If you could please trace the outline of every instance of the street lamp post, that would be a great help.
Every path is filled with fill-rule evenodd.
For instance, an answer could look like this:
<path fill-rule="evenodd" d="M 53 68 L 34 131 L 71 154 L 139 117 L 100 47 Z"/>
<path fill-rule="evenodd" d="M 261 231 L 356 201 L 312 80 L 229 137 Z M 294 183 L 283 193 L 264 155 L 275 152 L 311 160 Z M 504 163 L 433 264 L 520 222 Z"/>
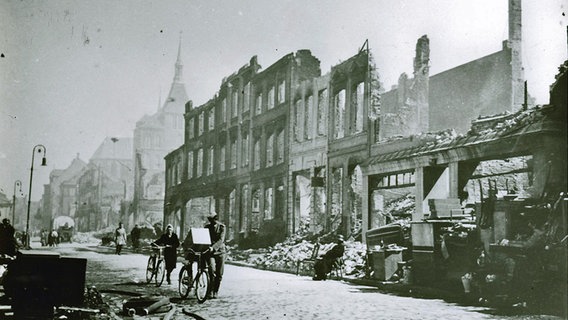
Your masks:
<path fill-rule="evenodd" d="M 25 236 L 26 248 L 30 248 L 29 222 L 30 218 L 30 211 L 32 191 L 33 168 L 34 166 L 35 153 L 43 153 L 42 161 L 41 165 L 46 166 L 46 147 L 40 144 L 35 146 L 34 147 L 32 153 L 32 158 L 30 172 L 29 190 L 28 195 L 28 203 L 27 212 L 26 229 Z"/>
<path fill-rule="evenodd" d="M 19 188 L 19 192 L 22 193 L 21 185 L 21 181 L 20 180 L 16 180 L 14 184 L 13 202 L 12 211 L 12 225 L 15 226 L 15 219 L 16 195 L 16 190 L 17 186 Z"/>

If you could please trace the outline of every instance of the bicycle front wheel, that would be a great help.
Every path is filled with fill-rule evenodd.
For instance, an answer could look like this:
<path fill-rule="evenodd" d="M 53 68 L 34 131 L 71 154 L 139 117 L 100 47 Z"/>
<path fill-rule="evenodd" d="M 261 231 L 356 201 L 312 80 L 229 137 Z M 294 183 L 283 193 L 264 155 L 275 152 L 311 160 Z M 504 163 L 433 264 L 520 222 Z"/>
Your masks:
<path fill-rule="evenodd" d="M 154 275 L 154 268 L 155 258 L 151 256 L 150 256 L 148 260 L 146 272 L 146 279 L 147 283 L 150 283 Z"/>
<path fill-rule="evenodd" d="M 155 283 L 157 287 L 161 286 L 162 282 L 163 283 L 165 272 L 165 263 L 163 260 L 159 260 L 157 263 L 155 274 L 156 278 L 155 279 Z"/>
<path fill-rule="evenodd" d="M 207 272 L 203 270 L 199 270 L 197 273 L 195 283 L 195 291 L 196 297 L 199 303 L 202 303 L 206 301 L 209 293 L 210 293 L 210 284 L 209 277 Z"/>
<path fill-rule="evenodd" d="M 192 285 L 192 271 L 190 267 L 183 266 L 180 271 L 179 275 L 179 279 L 178 290 L 181 297 L 182 298 L 187 298 L 191 289 Z"/>

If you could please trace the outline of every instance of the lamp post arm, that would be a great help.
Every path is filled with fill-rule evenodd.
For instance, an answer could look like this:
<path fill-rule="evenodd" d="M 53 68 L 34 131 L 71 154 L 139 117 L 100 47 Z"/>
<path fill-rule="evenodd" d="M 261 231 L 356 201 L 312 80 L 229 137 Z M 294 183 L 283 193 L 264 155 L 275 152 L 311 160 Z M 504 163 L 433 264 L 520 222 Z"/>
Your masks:
<path fill-rule="evenodd" d="M 26 247 L 28 247 L 29 249 L 30 243 L 29 227 L 30 215 L 30 211 L 32 192 L 33 171 L 36 148 L 38 153 L 39 153 L 43 152 L 43 156 L 42 165 L 45 165 L 45 160 L 46 150 L 45 146 L 44 146 L 40 144 L 35 146 L 34 147 L 32 151 L 32 158 L 30 170 L 30 179 L 29 183 L 28 202 L 27 212 L 26 227 Z"/>

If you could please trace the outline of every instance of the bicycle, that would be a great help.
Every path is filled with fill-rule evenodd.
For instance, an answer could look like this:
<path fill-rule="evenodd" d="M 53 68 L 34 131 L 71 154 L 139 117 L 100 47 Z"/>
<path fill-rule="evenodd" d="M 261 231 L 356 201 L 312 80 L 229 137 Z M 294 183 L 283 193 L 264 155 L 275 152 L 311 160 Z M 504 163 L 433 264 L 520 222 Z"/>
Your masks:
<path fill-rule="evenodd" d="M 195 295 L 199 303 L 204 303 L 207 299 L 210 293 L 210 278 L 207 266 L 207 254 L 210 250 L 209 248 L 201 252 L 197 252 L 192 249 L 187 249 L 186 257 L 186 261 L 182 267 L 179 274 L 179 285 L 178 287 L 181 298 L 186 298 L 193 287 L 195 290 Z M 193 276 L 195 268 L 195 278 Z"/>
<path fill-rule="evenodd" d="M 148 260 L 146 272 L 146 280 L 148 284 L 154 279 L 156 287 L 160 287 L 163 282 L 165 274 L 165 262 L 163 252 L 165 246 L 159 246 L 153 243 L 151 249 L 153 251 Z"/>

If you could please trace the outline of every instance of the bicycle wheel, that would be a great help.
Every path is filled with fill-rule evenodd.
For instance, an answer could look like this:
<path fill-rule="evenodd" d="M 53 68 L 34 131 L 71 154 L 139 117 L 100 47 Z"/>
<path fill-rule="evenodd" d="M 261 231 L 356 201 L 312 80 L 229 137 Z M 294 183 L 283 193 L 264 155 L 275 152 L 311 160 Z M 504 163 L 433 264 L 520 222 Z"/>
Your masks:
<path fill-rule="evenodd" d="M 210 290 L 209 286 L 210 284 L 209 277 L 207 272 L 203 270 L 198 270 L 197 273 L 195 281 L 195 291 L 196 297 L 199 303 L 202 303 L 206 301 Z"/>
<path fill-rule="evenodd" d="M 181 297 L 182 298 L 187 298 L 191 289 L 192 285 L 192 272 L 191 267 L 189 267 L 183 266 L 180 271 L 179 275 L 179 279 L 178 290 Z"/>
<path fill-rule="evenodd" d="M 155 257 L 151 256 L 150 256 L 148 260 L 146 272 L 146 279 L 147 283 L 150 283 L 154 275 L 154 271 Z"/>
<path fill-rule="evenodd" d="M 159 287 L 163 282 L 165 274 L 165 263 L 163 260 L 159 260 L 157 263 L 156 267 L 155 276 L 156 276 L 155 281 L 156 286 Z"/>

